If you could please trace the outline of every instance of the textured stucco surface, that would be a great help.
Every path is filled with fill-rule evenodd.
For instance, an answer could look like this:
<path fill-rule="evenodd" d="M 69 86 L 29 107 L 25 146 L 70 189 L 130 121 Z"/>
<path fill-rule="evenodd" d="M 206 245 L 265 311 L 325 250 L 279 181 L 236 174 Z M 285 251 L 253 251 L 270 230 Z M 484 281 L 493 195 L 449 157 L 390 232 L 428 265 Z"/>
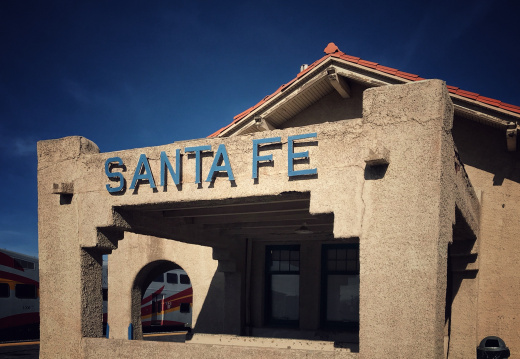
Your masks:
<path fill-rule="evenodd" d="M 474 325 L 478 328 L 474 343 L 478 343 L 487 336 L 500 336 L 510 349 L 512 358 L 520 356 L 520 301 L 516 300 L 520 297 L 520 248 L 519 244 L 520 222 L 519 218 L 520 205 L 520 155 L 518 151 L 512 152 L 507 151 L 504 132 L 463 118 L 456 118 L 453 135 L 466 170 L 473 186 L 481 195 L 481 212 L 478 257 L 478 275 L 473 301 L 477 302 L 477 309 L 466 307 L 470 315 L 475 317 Z"/>
<path fill-rule="evenodd" d="M 212 259 L 212 248 L 184 243 L 172 240 L 139 235 L 127 232 L 118 245 L 118 249 L 108 256 L 108 268 L 109 272 L 108 289 L 108 323 L 110 327 L 110 338 L 119 339 L 128 339 L 128 325 L 132 322 L 134 329 L 134 339 L 142 339 L 141 324 L 141 290 L 147 289 L 142 287 L 144 283 L 135 283 L 140 270 L 150 263 L 162 261 L 172 262 L 182 267 L 190 278 L 193 290 L 193 297 L 198 299 L 206 297 L 210 284 L 218 265 L 217 261 Z M 202 300 L 194 300 L 192 310 L 192 325 L 196 326 L 197 319 L 203 304 Z M 132 313 L 132 301 L 134 297 L 132 292 L 137 290 L 136 302 L 137 309 Z"/>
<path fill-rule="evenodd" d="M 452 122 L 452 106 L 441 86 L 432 86 L 428 83 L 420 83 L 415 87 L 399 86 L 399 90 L 381 96 L 388 88 L 376 88 L 365 91 L 364 106 L 364 120 L 375 128 L 384 128 L 385 137 L 377 138 L 390 150 L 391 162 L 383 179 L 364 182 L 363 198 L 366 203 L 362 237 L 360 241 L 360 353 L 367 358 L 400 357 L 422 357 L 441 358 L 443 354 L 443 336 L 446 277 L 447 245 L 451 240 L 451 228 L 454 221 L 454 184 L 453 147 L 450 131 Z M 422 87 L 423 91 L 417 91 L 417 87 Z"/>
<path fill-rule="evenodd" d="M 42 320 L 40 353 L 42 358 L 103 356 L 110 357 L 129 357 L 130 353 L 153 356 L 171 347 L 162 343 L 154 349 L 151 344 L 139 341 L 88 339 L 101 336 L 101 255 L 113 251 L 111 262 L 127 266 L 130 280 L 149 260 L 176 258 L 184 268 L 182 256 L 166 255 L 170 249 L 143 249 L 143 259 L 125 263 L 125 247 L 137 239 L 123 234 L 130 232 L 178 240 L 171 250 L 188 250 L 200 262 L 208 258 L 208 249 L 221 247 L 227 241 L 218 234 L 188 225 L 179 226 L 149 214 L 144 209 L 167 209 L 183 203 L 224 200 L 281 194 L 285 192 L 310 192 L 310 213 L 334 213 L 334 238 L 359 238 L 361 267 L 359 357 L 416 357 L 441 358 L 444 354 L 444 309 L 446 288 L 447 249 L 455 216 L 456 198 L 465 198 L 470 204 L 461 209 L 463 216 L 469 217 L 478 206 L 473 190 L 455 175 L 454 157 L 455 153 L 451 132 L 453 110 L 444 82 L 435 80 L 366 90 L 363 102 L 363 118 L 314 125 L 240 137 L 193 140 L 162 146 L 101 154 L 93 143 L 81 137 L 74 137 L 38 142 L 39 236 Z M 182 185 L 153 188 L 143 183 L 135 190 L 128 189 L 140 154 L 146 154 L 157 184 L 160 171 L 160 152 L 164 151 L 172 158 L 176 148 L 209 145 L 215 152 L 219 144 L 225 143 L 235 178 L 233 183 L 223 176 L 210 183 L 195 184 L 195 158 L 190 155 L 182 156 Z M 296 168 L 318 168 L 318 175 L 290 180 L 287 175 L 287 136 L 317 132 L 316 141 L 305 141 L 310 160 Z M 272 150 L 274 165 L 262 167 L 257 183 L 251 178 L 251 148 L 252 138 L 282 137 L 281 149 Z M 223 284 L 226 300 L 222 311 L 213 313 L 216 319 L 238 312 L 241 301 L 231 295 L 241 289 L 241 275 L 222 269 L 212 280 Z M 184 350 L 196 357 L 220 357 L 227 353 L 232 357 L 264 357 L 282 355 L 279 351 L 247 349 L 248 354 L 237 349 L 201 344 Z M 127 191 L 113 195 L 106 191 L 105 160 L 118 155 L 126 164 Z M 74 192 L 70 202 L 64 203 L 62 195 L 53 193 L 53 186 L 60 183 L 72 183 Z M 385 153 L 390 162 L 386 168 L 367 166 L 365 162 L 374 153 Z M 310 354 L 295 350 L 283 356 L 330 357 L 352 355 L 314 351 Z M 200 274 L 200 289 L 215 266 L 210 259 Z M 202 156 L 202 177 L 204 181 L 213 160 L 212 156 Z M 240 325 L 240 317 L 232 317 L 228 325 Z M 121 290 L 128 294 L 131 281 L 127 279 Z M 121 323 L 113 337 L 121 338 L 123 332 Z M 109 286 L 116 280 L 109 275 Z"/>
<path fill-rule="evenodd" d="M 308 359 L 319 358 L 331 359 L 336 358 L 354 359 L 360 356 L 356 353 L 350 353 L 348 350 L 328 347 L 325 351 L 318 342 L 318 350 L 304 349 L 305 345 L 314 346 L 312 342 L 301 343 L 303 348 L 299 346 L 293 350 L 291 346 L 292 342 L 277 339 L 273 339 L 269 341 L 286 347 L 267 347 L 264 340 L 252 338 L 246 343 L 231 340 L 232 344 L 227 340 L 222 341 L 221 338 L 215 337 L 215 343 L 207 344 L 188 344 L 141 341 L 115 340 L 108 341 L 101 339 L 87 338 L 82 341 L 83 358 L 100 358 L 108 356 L 118 358 L 150 358 L 154 359 L 169 358 L 230 358 L 234 359 L 251 358 L 304 358 Z"/>

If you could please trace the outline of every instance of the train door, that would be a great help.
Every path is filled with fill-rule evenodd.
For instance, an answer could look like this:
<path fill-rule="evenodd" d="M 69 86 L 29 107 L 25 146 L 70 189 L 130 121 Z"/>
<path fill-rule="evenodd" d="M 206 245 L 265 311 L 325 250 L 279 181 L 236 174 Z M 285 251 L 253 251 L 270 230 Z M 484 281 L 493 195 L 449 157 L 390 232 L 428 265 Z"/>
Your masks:
<path fill-rule="evenodd" d="M 151 325 L 163 325 L 164 302 L 164 296 L 161 294 L 153 294 L 152 299 L 152 308 Z"/>

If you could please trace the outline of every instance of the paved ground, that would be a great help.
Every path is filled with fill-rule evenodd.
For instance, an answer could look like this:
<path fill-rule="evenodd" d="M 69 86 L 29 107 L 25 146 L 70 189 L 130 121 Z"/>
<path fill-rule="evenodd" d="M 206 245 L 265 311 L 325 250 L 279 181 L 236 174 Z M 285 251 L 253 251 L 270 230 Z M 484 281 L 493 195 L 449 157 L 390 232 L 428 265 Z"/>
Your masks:
<path fill-rule="evenodd" d="M 3 343 L 0 343 L 0 359 L 39 359 L 39 341 L 34 342 Z M 144 340 L 152 341 L 185 342 L 186 336 L 186 332 L 180 332 L 176 333 L 161 333 L 145 334 Z"/>
<path fill-rule="evenodd" d="M 0 358 L 5 359 L 39 359 L 39 342 L 22 342 L 20 343 L 12 343 L 0 344 Z"/>

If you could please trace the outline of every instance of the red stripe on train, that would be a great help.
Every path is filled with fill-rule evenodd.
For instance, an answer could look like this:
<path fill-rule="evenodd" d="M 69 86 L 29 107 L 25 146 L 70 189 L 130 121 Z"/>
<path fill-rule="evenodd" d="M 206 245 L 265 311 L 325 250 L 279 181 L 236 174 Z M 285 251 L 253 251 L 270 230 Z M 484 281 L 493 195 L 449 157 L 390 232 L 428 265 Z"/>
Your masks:
<path fill-rule="evenodd" d="M 24 271 L 23 267 L 13 258 L 5 253 L 1 252 L 0 253 L 0 265 L 6 266 L 9 267 L 22 271 Z"/>
<path fill-rule="evenodd" d="M 33 280 L 29 278 L 15 274 L 3 271 L 0 271 L 0 279 L 6 279 L 16 281 L 25 284 L 34 284 L 39 289 L 39 285 L 38 281 Z"/>
<path fill-rule="evenodd" d="M 193 293 L 192 287 L 190 287 L 173 295 L 164 299 L 166 301 L 172 301 L 185 296 L 192 295 Z"/>
<path fill-rule="evenodd" d="M 192 303 L 192 298 L 183 298 L 182 302 L 180 298 L 187 296 L 192 296 L 193 292 L 192 287 L 190 287 L 169 297 L 164 299 L 164 303 L 171 302 L 173 303 L 169 306 L 179 305 L 187 302 Z M 151 315 L 152 311 L 152 305 L 151 303 L 141 308 L 141 316 Z M 163 287 L 158 292 L 154 293 L 148 297 L 145 298 L 148 300 L 143 299 L 141 304 L 142 306 L 151 301 L 154 294 L 159 294 Z"/>
<path fill-rule="evenodd" d="M 2 318 L 0 318 L 0 329 L 9 328 L 31 324 L 36 324 L 40 322 L 39 312 L 32 312 L 30 313 L 26 313 L 18 314 Z"/>
<path fill-rule="evenodd" d="M 152 300 L 153 295 L 156 295 L 161 293 L 164 288 L 164 286 L 163 286 L 155 292 L 150 295 L 149 296 L 142 299 L 141 305 L 142 305 Z"/>

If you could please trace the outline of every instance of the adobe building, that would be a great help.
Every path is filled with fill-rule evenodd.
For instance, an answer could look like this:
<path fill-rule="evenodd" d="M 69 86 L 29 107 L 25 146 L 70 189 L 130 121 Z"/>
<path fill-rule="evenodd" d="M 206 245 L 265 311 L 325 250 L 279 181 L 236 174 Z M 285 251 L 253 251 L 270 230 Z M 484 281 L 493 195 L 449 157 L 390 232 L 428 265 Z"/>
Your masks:
<path fill-rule="evenodd" d="M 40 358 L 164 358 L 474 358 L 479 340 L 492 334 L 503 338 L 513 357 L 520 356 L 520 277 L 520 166 L 517 140 L 520 108 L 449 86 L 439 80 L 429 80 L 344 54 L 331 42 L 322 57 L 261 102 L 235 117 L 233 122 L 208 138 L 177 142 L 161 146 L 102 153 L 94 143 L 80 136 L 38 142 L 39 239 L 41 315 Z M 142 341 L 140 309 L 141 293 L 154 275 L 176 264 L 187 272 L 193 285 L 193 337 L 185 343 Z M 102 256 L 108 254 L 108 339 L 102 334 Z"/>

